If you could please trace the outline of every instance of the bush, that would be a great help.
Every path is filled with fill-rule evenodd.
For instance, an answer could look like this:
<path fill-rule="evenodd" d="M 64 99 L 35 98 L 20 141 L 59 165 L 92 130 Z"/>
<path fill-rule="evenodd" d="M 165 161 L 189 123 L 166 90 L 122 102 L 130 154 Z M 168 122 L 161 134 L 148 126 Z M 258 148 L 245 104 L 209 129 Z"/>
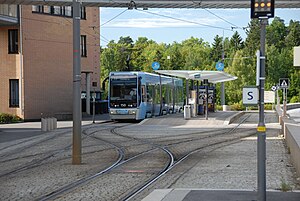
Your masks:
<path fill-rule="evenodd" d="M 289 102 L 292 103 L 299 103 L 300 101 L 300 100 L 299 96 L 293 96 L 290 100 Z"/>
<path fill-rule="evenodd" d="M 217 111 L 223 111 L 223 106 L 221 105 L 215 105 L 216 108 L 214 109 Z"/>
<path fill-rule="evenodd" d="M 10 123 L 19 122 L 23 120 L 19 117 L 18 116 L 4 113 L 0 113 L 0 123 Z"/>
<path fill-rule="evenodd" d="M 272 110 L 273 108 L 272 104 L 265 104 L 264 107 L 265 110 Z"/>
<path fill-rule="evenodd" d="M 235 103 L 230 106 L 232 111 L 241 111 L 245 110 L 245 108 L 242 103 Z"/>

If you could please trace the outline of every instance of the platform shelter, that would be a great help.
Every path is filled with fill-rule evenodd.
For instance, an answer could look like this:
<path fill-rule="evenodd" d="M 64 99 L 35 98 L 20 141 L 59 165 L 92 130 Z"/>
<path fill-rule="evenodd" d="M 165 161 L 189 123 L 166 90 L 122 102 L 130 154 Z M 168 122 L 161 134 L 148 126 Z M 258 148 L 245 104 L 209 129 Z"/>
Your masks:
<path fill-rule="evenodd" d="M 196 114 L 200 114 L 205 113 L 206 120 L 208 118 L 208 104 L 214 104 L 215 94 L 215 87 L 209 87 L 209 83 L 213 84 L 230 81 L 237 79 L 237 77 L 229 74 L 222 71 L 216 71 L 194 70 L 156 70 L 155 72 L 159 74 L 164 75 L 187 79 L 186 80 L 186 98 L 184 116 L 185 119 L 189 119 L 192 116 L 196 116 Z M 189 85 L 189 81 L 192 80 L 197 81 L 196 91 L 191 91 L 190 94 Z M 193 102 L 189 102 L 190 96 L 195 98 Z M 199 87 L 199 81 L 202 81 L 202 86 Z"/>

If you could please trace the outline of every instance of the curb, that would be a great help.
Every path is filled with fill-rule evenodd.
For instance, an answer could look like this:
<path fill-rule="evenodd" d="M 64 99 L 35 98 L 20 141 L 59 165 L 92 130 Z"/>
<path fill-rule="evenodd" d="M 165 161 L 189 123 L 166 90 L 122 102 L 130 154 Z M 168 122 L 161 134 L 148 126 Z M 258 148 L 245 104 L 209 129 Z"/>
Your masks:
<path fill-rule="evenodd" d="M 239 118 L 246 113 L 243 111 L 241 111 L 225 119 L 224 123 L 222 124 L 227 125 L 228 125 L 232 123 L 233 121 Z"/>

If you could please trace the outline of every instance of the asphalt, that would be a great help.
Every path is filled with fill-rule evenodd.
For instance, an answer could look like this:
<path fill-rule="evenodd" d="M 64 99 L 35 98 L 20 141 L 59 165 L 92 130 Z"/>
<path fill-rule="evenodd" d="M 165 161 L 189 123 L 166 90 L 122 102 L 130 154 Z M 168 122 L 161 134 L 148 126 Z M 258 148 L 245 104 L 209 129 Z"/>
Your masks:
<path fill-rule="evenodd" d="M 207 172 L 206 177 L 203 175 L 195 175 L 195 172 L 199 172 L 199 168 L 204 170 L 206 165 L 210 167 L 220 168 L 217 166 L 230 167 L 223 171 L 231 170 L 226 174 L 237 174 L 234 176 L 238 177 L 242 174 L 248 176 L 253 173 L 247 172 L 241 168 L 248 161 L 257 157 L 248 151 L 242 154 L 246 155 L 249 154 L 250 159 L 246 157 L 243 161 L 238 161 L 242 150 L 246 150 L 254 149 L 255 143 L 253 139 L 250 139 L 238 144 L 231 145 L 224 149 L 215 151 L 210 154 L 214 157 L 208 157 L 202 161 L 188 172 L 186 172 L 184 177 L 179 180 L 169 189 L 156 189 L 143 199 L 143 201 L 236 201 L 257 201 L 258 194 L 254 187 L 249 190 L 243 186 L 249 186 L 249 183 L 239 183 L 240 180 L 244 182 L 245 178 L 241 178 L 236 180 L 230 180 L 231 184 L 224 183 L 224 186 L 231 186 L 236 189 L 220 189 L 210 188 L 216 181 L 214 177 L 216 173 L 216 169 L 212 170 L 211 174 Z M 185 121 L 182 114 L 176 115 L 167 115 L 163 117 L 152 118 L 143 121 L 139 124 L 145 128 L 155 125 L 162 125 L 172 127 L 175 129 L 205 127 L 222 127 L 238 115 L 238 112 L 218 112 L 214 113 L 210 113 L 207 120 L 202 116 L 194 117 Z M 0 125 L 0 143 L 4 143 L 12 140 L 33 137 L 44 133 L 40 130 L 41 122 L 28 122 L 26 123 Z M 300 192 L 296 191 L 292 192 L 285 192 L 273 190 L 267 192 L 267 201 L 300 201 Z M 268 170 L 275 178 L 277 174 L 283 174 L 272 184 L 267 184 L 271 186 L 278 186 L 279 180 L 285 173 L 281 173 L 281 167 L 286 168 L 288 161 L 285 161 L 281 164 L 276 164 L 276 161 L 267 161 L 275 165 L 274 169 Z M 277 159 L 275 160 L 283 160 L 275 157 L 278 155 L 282 157 L 284 151 L 278 153 L 278 147 L 283 150 L 285 146 L 275 146 L 274 138 L 270 138 L 272 144 L 268 147 L 273 150 L 269 153 L 273 155 L 267 160 Z M 58 122 L 58 130 L 72 127 L 71 121 Z M 109 121 L 109 116 L 105 114 L 96 116 L 96 122 L 105 121 Z M 204 186 L 204 189 L 194 188 L 193 186 L 199 186 L 199 183 L 192 184 L 196 177 L 198 183 L 202 178 L 203 182 L 200 186 Z M 92 117 L 84 118 L 83 126 L 92 124 Z M 230 154 L 230 163 L 222 154 L 229 157 Z M 238 169 L 233 169 L 236 164 L 242 165 L 235 167 Z M 231 163 L 231 167 L 226 164 Z M 229 179 L 224 176 L 224 180 Z M 236 188 L 240 186 L 241 189 Z M 251 185 L 257 185 L 252 183 Z M 178 187 L 183 186 L 184 188 Z"/>

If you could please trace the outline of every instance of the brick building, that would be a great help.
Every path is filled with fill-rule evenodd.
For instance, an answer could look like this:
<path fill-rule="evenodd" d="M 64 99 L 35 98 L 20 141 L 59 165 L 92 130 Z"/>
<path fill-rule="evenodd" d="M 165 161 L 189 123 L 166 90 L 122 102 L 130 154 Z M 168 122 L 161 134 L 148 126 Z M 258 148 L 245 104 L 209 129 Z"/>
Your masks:
<path fill-rule="evenodd" d="M 45 115 L 55 116 L 72 113 L 73 68 L 73 54 L 72 7 L 66 6 L 24 6 L 0 4 L 0 113 L 6 113 L 15 114 L 27 120 L 32 119 L 39 119 L 42 113 Z M 91 90 L 100 91 L 100 71 L 99 56 L 100 52 L 99 43 L 99 8 L 81 8 L 81 70 L 87 72 L 92 72 L 91 77 Z M 85 74 L 82 74 L 82 89 L 84 92 L 86 85 Z"/>

